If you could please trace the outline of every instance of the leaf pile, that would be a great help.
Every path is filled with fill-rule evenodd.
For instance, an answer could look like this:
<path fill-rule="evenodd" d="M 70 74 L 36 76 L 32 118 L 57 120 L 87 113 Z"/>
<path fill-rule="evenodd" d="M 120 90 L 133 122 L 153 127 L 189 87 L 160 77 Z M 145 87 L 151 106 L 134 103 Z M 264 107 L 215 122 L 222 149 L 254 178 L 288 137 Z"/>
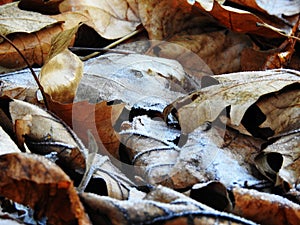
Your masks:
<path fill-rule="evenodd" d="M 13 224 L 195 224 L 279 224 L 298 224 L 300 220 L 299 160 L 300 142 L 300 44 L 300 1 L 276 1 L 269 4 L 265 1 L 207 0 L 136 0 L 94 1 L 64 0 L 21 0 L 21 2 L 1 1 L 0 9 L 0 71 L 0 223 Z M 31 74 L 38 73 L 38 82 Z"/>

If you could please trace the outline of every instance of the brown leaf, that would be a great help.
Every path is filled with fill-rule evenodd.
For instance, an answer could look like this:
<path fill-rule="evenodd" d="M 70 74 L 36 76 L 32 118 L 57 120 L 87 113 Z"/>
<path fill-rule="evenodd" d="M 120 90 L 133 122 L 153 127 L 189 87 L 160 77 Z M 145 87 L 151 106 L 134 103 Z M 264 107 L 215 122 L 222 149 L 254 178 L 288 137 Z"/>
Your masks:
<path fill-rule="evenodd" d="M 124 104 L 108 105 L 107 102 L 101 102 L 96 104 L 92 104 L 85 101 L 84 102 L 80 102 L 68 104 L 62 104 L 55 102 L 50 103 L 50 110 L 54 112 L 57 115 L 70 126 L 71 126 L 76 133 L 85 144 L 88 144 L 87 130 L 90 130 L 93 135 L 94 136 L 99 147 L 99 152 L 105 155 L 109 154 L 117 158 L 119 157 L 117 153 L 119 146 L 119 139 L 113 127 L 124 107 Z"/>
<path fill-rule="evenodd" d="M 285 181 L 290 188 L 297 186 L 299 182 L 300 172 L 299 168 L 300 144 L 300 138 L 299 131 L 295 133 L 282 137 L 278 140 L 264 149 L 262 153 L 256 158 L 256 163 L 257 167 L 262 173 L 264 175 L 271 180 L 277 184 L 275 185 L 280 185 L 283 187 Z"/>
<path fill-rule="evenodd" d="M 177 194 L 172 190 L 160 186 L 156 189 L 155 189 L 143 199 L 133 199 L 126 201 L 121 201 L 106 197 L 96 195 L 88 193 L 84 193 L 80 195 L 84 205 L 90 216 L 93 223 L 98 224 L 168 224 L 173 224 L 179 221 L 179 224 L 189 224 L 188 222 L 193 221 L 193 223 L 198 225 L 203 224 L 215 224 L 216 222 L 219 224 L 243 224 L 254 225 L 255 223 L 235 216 L 231 214 L 224 213 L 216 211 L 181 194 L 177 193 Z"/>
<path fill-rule="evenodd" d="M 49 224 L 90 224 L 88 217 L 85 213 L 72 182 L 58 166 L 43 157 L 35 155 L 23 153 L 13 153 L 0 156 L 0 164 L 1 168 L 0 177 L 0 188 L 1 196 L 4 196 L 24 205 L 28 205 L 32 208 L 35 209 L 38 217 L 47 216 Z"/>
<path fill-rule="evenodd" d="M 226 107 L 230 106 L 230 124 L 233 126 L 239 126 L 242 120 L 244 115 L 251 105 L 257 102 L 259 98 L 264 95 L 278 91 L 289 85 L 299 82 L 299 72 L 292 70 L 285 70 L 275 70 L 252 72 L 243 72 L 214 76 L 214 78 L 220 82 L 220 84 L 206 87 L 174 102 L 165 109 L 164 113 L 165 117 L 172 112 L 178 119 L 183 133 L 188 133 L 190 132 L 207 121 L 213 122 Z M 242 132 L 248 134 L 246 130 L 238 129 Z M 176 110 L 176 115 L 174 114 Z"/>
<path fill-rule="evenodd" d="M 222 3 L 226 1 L 219 2 L 214 0 L 210 2 L 209 8 L 206 7 L 206 1 L 202 0 L 196 0 L 195 6 L 201 10 L 208 13 L 215 18 L 222 24 L 229 28 L 230 30 L 238 32 L 257 34 L 266 37 L 272 38 L 276 37 L 280 37 L 278 30 L 288 35 L 293 27 L 288 25 L 283 20 L 272 17 L 262 13 L 258 14 L 252 13 L 245 8 L 242 10 L 233 6 L 228 6 Z M 266 26 L 257 26 L 257 24 L 262 24 Z M 241 4 L 240 2 L 237 3 Z"/>
<path fill-rule="evenodd" d="M 66 49 L 52 58 L 42 67 L 39 77 L 40 82 L 43 87 L 45 92 L 50 96 L 50 101 L 54 101 L 62 103 L 70 103 L 74 100 L 76 93 L 77 88 L 79 84 L 83 74 L 83 64 L 79 57 L 74 54 L 67 49 Z"/>
<path fill-rule="evenodd" d="M 264 193 L 253 190 L 238 188 L 234 188 L 233 193 L 235 200 L 235 205 L 233 213 L 261 224 L 268 224 L 277 225 L 288 224 L 295 225 L 299 223 L 300 215 L 300 206 L 280 196 L 272 194 Z"/>
<path fill-rule="evenodd" d="M 85 170 L 87 151 L 75 134 L 60 120 L 38 107 L 18 100 L 13 100 L 1 99 L 1 103 L 4 111 L 10 114 L 6 115 L 11 118 L 14 127 L 14 131 L 17 137 L 19 137 L 18 141 L 20 149 L 25 147 L 22 144 L 24 141 L 31 151 L 45 155 L 52 152 L 56 152 L 59 159 L 70 168 L 81 171 Z"/>
<path fill-rule="evenodd" d="M 63 30 L 60 25 L 54 25 L 54 26 L 41 30 L 35 33 L 27 34 L 17 34 L 10 38 L 16 47 L 21 51 L 28 61 L 30 65 L 36 64 L 41 66 L 45 60 L 50 49 L 51 38 Z M 0 45 L 0 68 L 2 73 L 14 69 L 14 70 L 26 67 L 27 65 L 17 51 L 7 42 L 2 42 Z M 25 50 L 21 50 L 25 48 L 23 47 L 26 46 Z"/>
<path fill-rule="evenodd" d="M 6 4 L 0 7 L 1 22 L 0 27 L 0 33 L 5 36 L 12 33 L 22 32 L 27 33 L 32 33 L 41 30 L 41 29 L 53 24 L 57 23 L 57 21 L 51 17 L 34 12 L 27 11 L 18 9 L 18 2 L 13 2 L 15 3 Z"/>
<path fill-rule="evenodd" d="M 87 0 L 83 1 L 76 1 L 66 0 L 61 3 L 59 7 L 61 12 L 73 11 L 82 12 L 86 15 L 92 19 L 84 23 L 93 28 L 103 37 L 109 39 L 114 39 L 122 37 L 134 31 L 139 24 L 140 23 L 136 13 L 137 9 L 136 10 L 137 6 L 135 2 L 131 0 L 128 1 L 124 0 L 120 1 L 102 2 L 92 2 Z"/>
<path fill-rule="evenodd" d="M 210 75 L 214 73 L 218 74 L 237 71 L 240 69 L 240 54 L 244 47 L 250 46 L 250 40 L 244 35 L 240 35 L 226 30 L 222 27 L 214 20 L 194 7 L 188 4 L 186 0 L 174 1 L 165 0 L 163 1 L 139 1 L 139 11 L 141 19 L 151 40 L 161 40 L 161 42 L 153 42 L 148 54 L 178 60 L 189 73 L 195 76 Z"/>

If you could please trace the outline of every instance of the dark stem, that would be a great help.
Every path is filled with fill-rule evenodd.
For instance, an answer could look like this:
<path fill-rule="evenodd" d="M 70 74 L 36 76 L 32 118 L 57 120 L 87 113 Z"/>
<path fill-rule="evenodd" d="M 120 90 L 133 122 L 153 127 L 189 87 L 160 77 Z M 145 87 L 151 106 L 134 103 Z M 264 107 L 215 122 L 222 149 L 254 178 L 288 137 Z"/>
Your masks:
<path fill-rule="evenodd" d="M 48 104 L 43 87 L 42 86 L 39 81 L 37 76 L 33 69 L 26 58 L 21 51 L 17 48 L 13 42 L 2 34 L 0 32 L 0 36 L 8 42 L 19 54 L 27 65 L 31 72 L 34 78 L 34 79 L 38 86 L 40 90 L 44 101 L 44 106 L 45 104 L 46 109 L 49 109 Z"/>

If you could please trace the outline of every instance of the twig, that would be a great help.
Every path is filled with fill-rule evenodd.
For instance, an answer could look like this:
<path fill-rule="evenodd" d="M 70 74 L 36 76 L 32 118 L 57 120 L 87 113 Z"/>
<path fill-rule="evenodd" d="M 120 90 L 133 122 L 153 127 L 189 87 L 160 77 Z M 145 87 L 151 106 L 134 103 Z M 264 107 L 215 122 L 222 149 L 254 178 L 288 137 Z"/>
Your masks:
<path fill-rule="evenodd" d="M 101 51 L 112 48 L 116 46 L 126 40 L 143 31 L 144 29 L 145 28 L 141 27 L 127 35 L 105 47 Z M 98 52 L 94 52 L 89 55 L 86 56 L 81 58 L 82 61 L 85 61 L 91 58 L 98 56 L 98 55 L 102 53 L 100 52 L 96 51 Z"/>
<path fill-rule="evenodd" d="M 44 89 L 40 83 L 36 74 L 26 58 L 23 54 L 15 45 L 12 41 L 2 34 L 0 32 L 0 36 L 4 39 L 17 51 L 29 68 L 34 78 L 34 79 L 38 86 L 41 92 L 44 102 L 46 109 L 49 109 L 47 100 L 45 94 Z"/>

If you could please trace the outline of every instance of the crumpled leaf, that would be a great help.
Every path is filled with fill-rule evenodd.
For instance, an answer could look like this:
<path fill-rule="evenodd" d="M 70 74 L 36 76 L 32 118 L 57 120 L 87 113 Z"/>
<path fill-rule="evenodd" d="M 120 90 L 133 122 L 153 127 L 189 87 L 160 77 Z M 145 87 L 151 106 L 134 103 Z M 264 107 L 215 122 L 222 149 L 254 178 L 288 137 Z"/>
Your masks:
<path fill-rule="evenodd" d="M 234 197 L 235 201 L 235 205 L 233 213 L 248 219 L 256 222 L 260 224 L 270 224 L 274 225 L 291 224 L 295 225 L 299 223 L 300 215 L 300 206 L 280 196 L 273 194 L 265 193 L 254 190 L 241 188 L 237 187 L 232 190 Z"/>
<path fill-rule="evenodd" d="M 297 186 L 299 182 L 300 174 L 299 166 L 300 146 L 300 136 L 298 131 L 296 133 L 281 137 L 281 138 L 272 144 L 266 147 L 260 155 L 256 159 L 256 163 L 257 167 L 262 173 L 264 175 L 275 183 L 275 185 L 279 185 L 283 186 L 284 182 L 286 182 L 290 188 Z"/>
<path fill-rule="evenodd" d="M 78 89 L 75 101 L 80 101 L 88 99 L 91 102 L 98 102 L 102 100 L 111 101 L 121 100 L 131 108 L 136 102 L 148 97 L 153 97 L 162 98 L 166 101 L 169 102 L 180 96 L 190 90 L 195 90 L 195 85 L 197 88 L 197 84 L 190 80 L 179 63 L 173 60 L 137 54 L 132 54 L 124 55 L 125 54 L 110 53 L 91 60 L 85 63 L 84 75 Z"/>
<path fill-rule="evenodd" d="M 242 120 L 244 115 L 251 105 L 257 102 L 264 95 L 278 91 L 289 85 L 299 82 L 299 71 L 279 69 L 281 70 L 258 71 L 254 72 L 243 72 L 214 76 L 214 78 L 220 82 L 220 84 L 206 87 L 174 102 L 165 109 L 164 113 L 165 117 L 171 113 L 178 119 L 183 133 L 189 133 L 207 121 L 213 122 L 226 107 L 230 106 L 230 124 L 233 126 L 239 126 Z M 240 130 L 242 132 L 247 133 L 246 131 Z"/>
<path fill-rule="evenodd" d="M 36 210 L 37 217 L 48 216 L 48 224 L 91 224 L 88 217 L 85 213 L 72 182 L 70 179 L 60 168 L 50 161 L 41 156 L 23 153 L 11 153 L 11 154 L 0 155 L 0 165 L 1 169 L 0 176 L 0 190 L 1 196 L 4 196 L 16 202 L 27 205 Z"/>
<path fill-rule="evenodd" d="M 60 120 L 38 107 L 28 103 L 17 100 L 13 100 L 1 99 L 1 107 L 4 112 L 7 112 L 7 117 L 11 118 L 15 133 L 18 139 L 17 140 L 19 147 L 24 149 L 24 142 L 29 147 L 31 151 L 45 155 L 52 152 L 56 152 L 59 159 L 70 168 L 81 171 L 85 170 L 87 151 L 75 134 Z"/>
<path fill-rule="evenodd" d="M 83 192 L 80 196 L 83 203 L 91 219 L 94 224 L 165 224 L 189 224 L 192 220 L 194 224 L 217 224 L 226 224 L 230 223 L 248 225 L 254 225 L 255 223 L 238 217 L 233 215 L 217 211 L 210 208 L 170 189 L 160 186 L 152 191 L 143 199 L 133 199 L 126 201 L 121 201 L 106 197 Z"/>
<path fill-rule="evenodd" d="M 43 15 L 39 13 L 29 11 L 21 10 L 18 7 L 18 2 L 13 2 L 15 3 L 11 3 L 0 6 L 0 21 L 1 19 L 0 28 L 0 33 L 5 36 L 12 33 L 23 32 L 28 33 L 32 33 L 41 30 L 41 29 L 54 24 L 58 22 L 54 19 L 46 15 Z M 0 40 L 1 43 L 4 40 Z"/>
<path fill-rule="evenodd" d="M 204 131 L 204 127 L 200 128 L 189 134 L 188 138 L 180 137 L 179 131 L 169 129 L 160 121 L 152 121 L 148 118 L 144 116 L 134 118 L 132 123 L 123 123 L 123 129 L 120 133 L 122 144 L 126 146 L 127 155 L 130 163 L 132 163 L 135 169 L 135 173 L 147 183 L 154 184 L 161 184 L 176 189 L 184 189 L 193 186 L 194 184 L 208 182 L 213 180 L 217 180 L 223 183 L 227 188 L 235 185 L 246 186 L 244 185 L 254 186 L 260 182 L 252 173 L 253 168 L 251 156 L 256 155 L 258 150 L 253 148 L 254 142 L 249 141 L 248 145 L 242 145 L 233 152 L 230 148 L 221 147 L 217 145 L 223 143 L 223 133 L 214 128 Z M 173 142 L 180 143 L 181 147 L 176 146 Z"/>
<path fill-rule="evenodd" d="M 246 33 L 257 34 L 266 37 L 272 38 L 276 37 L 280 37 L 280 32 L 281 32 L 287 35 L 290 34 L 293 25 L 287 25 L 284 20 L 279 19 L 266 15 L 262 14 L 258 14 L 252 13 L 245 8 L 241 9 L 223 4 L 223 2 L 213 1 L 213 6 L 208 8 L 202 7 L 202 2 L 207 2 L 204 0 L 197 0 L 195 6 L 201 10 L 208 13 L 215 18 L 221 23 L 233 31 Z M 266 26 L 257 26 L 257 24 L 262 24 Z M 241 4 L 240 2 L 237 3 Z M 274 3 L 271 4 L 274 5 Z"/>
<path fill-rule="evenodd" d="M 76 92 L 78 86 L 82 77 L 83 73 L 83 64 L 79 57 L 74 54 L 66 49 L 52 58 L 42 67 L 39 77 L 40 82 L 43 87 L 45 92 L 50 96 L 52 101 L 63 103 L 68 103 L 73 102 Z"/>
<path fill-rule="evenodd" d="M 129 1 L 123 0 L 116 0 L 108 2 L 98 2 L 87 0 L 84 1 L 80 0 L 81 1 L 66 0 L 61 3 L 59 7 L 60 12 L 73 11 L 82 12 L 92 19 L 84 23 L 93 28 L 103 37 L 109 39 L 114 39 L 122 37 L 130 33 L 136 29 L 140 22 L 137 13 L 137 6 L 135 2 L 130 0 Z"/>
<path fill-rule="evenodd" d="M 249 38 L 244 35 L 234 33 L 225 29 L 218 24 L 215 20 L 188 4 L 186 0 L 170 1 L 167 0 L 159 1 L 148 0 L 139 2 L 139 11 L 142 22 L 148 33 L 150 39 L 159 41 L 152 42 L 148 54 L 177 60 L 181 63 L 185 70 L 194 76 L 210 75 L 213 73 L 218 74 L 237 71 L 240 69 L 240 54 L 244 48 L 251 45 Z"/>
<path fill-rule="evenodd" d="M 243 1 L 243 6 L 250 7 L 250 8 L 258 10 L 262 12 L 266 12 L 270 15 L 274 15 L 280 18 L 282 18 L 283 15 L 287 16 L 291 16 L 299 13 L 300 11 L 299 1 L 297 1 L 277 0 L 271 3 L 269 1 L 265 0 L 246 0 L 248 1 Z M 228 2 L 232 2 L 236 3 L 241 4 L 241 2 L 237 0 L 231 0 Z"/>

